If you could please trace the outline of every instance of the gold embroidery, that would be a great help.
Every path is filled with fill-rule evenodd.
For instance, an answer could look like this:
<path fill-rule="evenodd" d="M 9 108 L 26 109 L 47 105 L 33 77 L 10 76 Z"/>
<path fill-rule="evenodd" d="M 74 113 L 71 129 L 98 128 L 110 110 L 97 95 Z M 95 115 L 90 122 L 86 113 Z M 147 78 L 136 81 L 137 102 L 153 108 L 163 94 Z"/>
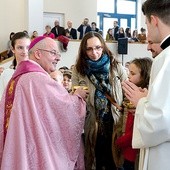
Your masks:
<path fill-rule="evenodd" d="M 6 131 L 9 125 L 9 120 L 12 108 L 12 106 L 13 106 L 11 102 L 9 102 L 6 106 L 6 113 L 5 111 L 6 115 L 6 120 L 5 125 Z"/>
<path fill-rule="evenodd" d="M 12 80 L 9 87 L 8 93 L 10 96 L 13 92 L 14 88 L 15 80 Z"/>
<path fill-rule="evenodd" d="M 13 104 L 12 95 L 14 95 L 13 92 L 14 94 L 15 80 L 12 80 L 10 83 L 8 90 L 7 88 L 8 91 L 7 92 L 9 96 L 9 101 L 7 101 L 5 111 L 5 116 L 6 114 L 5 118 L 6 116 L 5 123 L 5 128 L 7 132 L 7 130 L 9 125 L 9 121 L 12 108 Z"/>

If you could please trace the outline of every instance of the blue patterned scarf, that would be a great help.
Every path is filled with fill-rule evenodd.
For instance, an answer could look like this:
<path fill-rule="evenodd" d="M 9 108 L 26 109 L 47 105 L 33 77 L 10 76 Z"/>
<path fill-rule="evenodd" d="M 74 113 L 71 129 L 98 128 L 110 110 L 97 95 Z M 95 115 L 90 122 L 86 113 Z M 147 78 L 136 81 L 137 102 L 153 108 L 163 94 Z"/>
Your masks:
<path fill-rule="evenodd" d="M 105 94 L 106 93 L 110 94 L 111 88 L 111 86 L 109 82 L 109 78 L 110 62 L 110 57 L 109 59 L 108 55 L 104 54 L 100 59 L 96 61 L 90 60 L 91 59 L 86 60 L 88 66 L 88 70 L 86 70 L 86 73 L 90 80 L 96 88 L 94 99 L 95 103 L 94 102 L 97 116 L 97 118 L 103 122 L 106 119 L 106 121 L 110 121 L 108 119 L 110 119 L 110 115 L 107 114 L 110 112 L 110 103 L 106 97 Z"/>

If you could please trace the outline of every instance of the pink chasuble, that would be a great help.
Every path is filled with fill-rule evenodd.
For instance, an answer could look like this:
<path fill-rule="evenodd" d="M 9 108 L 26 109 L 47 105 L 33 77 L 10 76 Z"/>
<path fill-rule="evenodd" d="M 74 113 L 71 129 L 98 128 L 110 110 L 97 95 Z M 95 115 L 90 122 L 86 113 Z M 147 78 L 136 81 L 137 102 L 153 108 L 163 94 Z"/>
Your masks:
<path fill-rule="evenodd" d="M 32 61 L 24 61 L 20 63 L 11 80 L 6 91 L 6 94 L 13 90 L 13 97 L 9 98 L 4 95 L 0 103 L 0 170 L 29 170 L 33 169 L 38 170 L 75 170 L 73 169 L 83 170 L 84 168 L 83 150 L 81 140 L 81 134 L 83 130 L 85 114 L 85 103 L 81 97 L 69 94 L 62 86 L 58 84 L 36 63 Z M 8 112 L 5 112 L 8 100 L 12 104 Z M 15 82 L 13 87 L 11 82 Z"/>

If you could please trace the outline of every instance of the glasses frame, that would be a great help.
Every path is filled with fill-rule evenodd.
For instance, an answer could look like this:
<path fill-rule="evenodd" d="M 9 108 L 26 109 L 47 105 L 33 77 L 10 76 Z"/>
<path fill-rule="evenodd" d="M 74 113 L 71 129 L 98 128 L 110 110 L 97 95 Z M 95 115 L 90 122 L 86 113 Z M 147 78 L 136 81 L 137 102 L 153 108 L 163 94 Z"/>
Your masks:
<path fill-rule="evenodd" d="M 55 52 L 55 50 L 51 50 L 50 52 L 50 50 L 42 49 L 37 49 L 42 51 L 49 52 L 52 56 L 56 56 L 61 57 L 61 54 L 59 52 Z"/>
<path fill-rule="evenodd" d="M 102 46 L 98 45 L 94 47 L 87 47 L 86 50 L 88 52 L 93 52 L 95 50 L 96 51 L 100 51 L 104 48 Z"/>

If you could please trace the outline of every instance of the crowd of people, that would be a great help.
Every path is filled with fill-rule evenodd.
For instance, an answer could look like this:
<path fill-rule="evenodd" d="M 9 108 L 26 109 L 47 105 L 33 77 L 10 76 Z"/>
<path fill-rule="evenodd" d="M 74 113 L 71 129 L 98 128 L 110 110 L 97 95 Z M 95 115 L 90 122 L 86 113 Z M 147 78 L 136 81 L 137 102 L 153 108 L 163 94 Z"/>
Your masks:
<path fill-rule="evenodd" d="M 85 34 L 86 33 L 90 31 L 93 31 L 100 32 L 99 28 L 97 28 L 97 26 L 96 22 L 91 22 L 93 23 L 89 24 L 89 20 L 88 18 L 84 18 L 83 22 L 82 23 L 77 29 L 75 28 L 73 28 L 73 24 L 71 20 L 67 21 L 67 27 L 65 28 L 61 26 L 60 27 L 60 22 L 57 20 L 54 21 L 54 27 L 49 26 L 51 25 L 46 25 L 45 28 L 46 32 L 42 35 L 49 37 L 53 38 L 51 39 L 57 39 L 60 35 L 65 36 L 69 38 L 69 39 L 82 39 Z M 35 38 L 34 33 L 36 31 L 34 31 L 32 36 L 31 37 Z M 78 34 L 79 31 L 79 38 L 78 38 L 77 34 Z"/>
<path fill-rule="evenodd" d="M 132 32 L 130 27 L 127 27 L 125 30 L 123 27 L 119 27 L 118 22 L 119 21 L 114 21 L 113 24 L 114 25 L 113 28 L 109 28 L 106 35 L 106 41 L 114 41 L 112 40 L 116 41 L 120 38 L 127 38 L 129 42 L 138 42 L 145 43 L 147 39 L 146 34 L 146 29 L 142 27 L 140 30 L 140 32 L 139 34 L 137 29 L 133 30 L 133 32 Z"/>
<path fill-rule="evenodd" d="M 61 56 L 58 45 L 51 37 L 45 36 L 38 36 L 31 39 L 26 32 L 18 32 L 13 35 L 11 39 L 11 49 L 13 53 L 15 61 L 12 68 L 8 69 L 0 69 L 0 86 L 2 90 L 2 97 L 0 100 L 0 169 L 5 170 L 28 170 L 32 169 L 39 170 L 44 170 L 48 169 L 53 170 L 124 170 L 152 170 L 169 169 L 170 144 L 169 140 L 170 132 L 169 128 L 170 118 L 169 114 L 170 110 L 169 102 L 170 92 L 169 87 L 170 39 L 170 25 L 168 20 L 170 16 L 169 3 L 165 0 L 160 1 L 156 0 L 146 0 L 142 6 L 142 10 L 146 18 L 148 47 L 145 49 L 151 51 L 153 59 L 147 57 L 137 58 L 127 63 L 126 68 L 117 60 L 115 56 L 108 48 L 106 42 L 100 33 L 96 31 L 96 24 L 94 23 L 90 31 L 81 33 L 81 39 L 76 62 L 68 69 L 65 65 L 56 71 L 56 64 L 61 60 Z M 79 28 L 80 31 L 87 27 L 87 17 Z M 63 30 L 52 29 L 55 37 Z M 114 34 L 119 30 L 117 23 L 115 23 Z M 130 31 L 127 28 L 127 37 Z"/>
<path fill-rule="evenodd" d="M 77 39 L 81 40 L 87 32 L 94 31 L 99 33 L 103 36 L 103 32 L 98 28 L 96 22 L 91 22 L 91 24 L 89 24 L 89 19 L 85 17 L 81 25 L 76 29 L 77 28 L 73 28 L 73 24 L 72 21 L 67 21 L 67 27 L 65 28 L 61 26 L 60 27 L 60 22 L 57 20 L 54 21 L 54 27 L 53 27 L 50 25 L 46 25 L 45 28 L 45 32 L 41 35 L 54 39 L 58 39 L 61 45 L 61 50 L 63 51 L 67 51 L 67 48 L 69 40 L 74 39 L 76 40 Z M 131 33 L 131 28 L 127 27 L 125 31 L 123 27 L 119 27 L 118 22 L 119 21 L 114 21 L 113 24 L 113 28 L 109 28 L 107 32 L 106 37 L 103 37 L 106 41 L 118 41 L 119 38 L 128 38 L 128 41 L 131 42 L 140 42 L 145 43 L 146 41 L 146 29 L 142 28 L 140 30 L 141 33 L 138 34 L 138 30 L 137 29 L 132 32 L 134 33 Z M 8 58 L 14 55 L 11 49 L 11 40 L 12 36 L 16 33 L 12 32 L 11 32 L 9 36 L 9 39 L 7 43 L 7 52 Z M 37 36 L 38 38 L 39 34 L 37 30 L 33 31 L 31 35 L 25 30 L 23 32 L 27 33 L 30 37 L 32 42 Z M 79 38 L 78 36 L 79 33 Z"/>
<path fill-rule="evenodd" d="M 57 19 L 54 23 L 54 27 L 52 29 L 50 25 L 46 25 L 45 30 L 48 32 L 44 33 L 44 36 L 48 36 L 54 39 L 61 35 L 68 37 L 70 39 L 77 39 L 77 38 L 81 40 L 86 33 L 92 31 L 98 32 L 103 36 L 103 35 L 102 31 L 98 28 L 96 22 L 91 22 L 91 24 L 89 24 L 89 19 L 85 17 L 82 23 L 77 29 L 75 28 L 73 28 L 73 24 L 72 21 L 67 21 L 67 28 L 61 27 L 59 22 Z M 113 21 L 113 28 L 109 28 L 107 32 L 106 37 L 103 37 L 106 41 L 116 41 L 120 38 L 129 38 L 127 39 L 131 42 L 146 42 L 146 29 L 142 27 L 140 30 L 140 34 L 136 28 L 132 33 L 130 26 L 125 29 L 123 27 L 119 27 L 118 22 L 119 21 Z M 79 32 L 79 38 L 77 35 Z M 33 34 L 34 36 L 34 32 L 35 32 L 34 30 Z"/>
<path fill-rule="evenodd" d="M 89 19 L 85 17 L 82 23 L 78 28 L 74 28 L 73 25 L 72 21 L 67 21 L 67 25 L 66 28 L 60 26 L 60 22 L 57 20 L 54 21 L 54 26 L 48 25 L 45 26 L 45 31 L 43 34 L 43 36 L 51 37 L 52 39 L 56 39 L 60 36 L 65 36 L 69 38 L 70 39 L 79 39 L 81 40 L 86 33 L 92 31 L 98 32 L 103 36 L 103 32 L 98 28 L 96 22 L 91 22 L 91 24 L 89 24 Z M 109 28 L 107 32 L 106 37 L 103 37 L 106 41 L 111 41 L 115 40 L 116 42 L 119 38 L 123 38 L 127 37 L 129 41 L 136 42 L 146 42 L 146 29 L 143 28 L 143 26 L 140 30 L 140 34 L 136 28 L 132 33 L 130 26 L 125 29 L 125 31 L 123 27 L 119 27 L 118 22 L 119 21 L 113 21 L 113 28 Z M 36 30 L 32 32 L 32 35 L 30 35 L 31 39 L 32 40 L 38 36 L 38 32 Z M 8 43 L 8 49 L 10 49 L 10 42 L 11 38 L 14 34 L 14 32 L 11 32 L 10 35 L 10 39 Z M 24 30 L 27 34 L 28 32 Z M 78 38 L 78 34 L 79 32 L 79 36 Z"/>

